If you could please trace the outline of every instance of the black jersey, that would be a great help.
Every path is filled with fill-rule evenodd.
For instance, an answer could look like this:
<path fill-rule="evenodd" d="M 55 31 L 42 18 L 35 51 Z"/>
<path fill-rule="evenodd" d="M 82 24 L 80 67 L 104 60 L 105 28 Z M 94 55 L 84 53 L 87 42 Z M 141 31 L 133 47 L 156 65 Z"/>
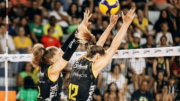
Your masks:
<path fill-rule="evenodd" d="M 56 81 L 52 81 L 49 77 L 48 72 L 51 66 L 52 65 L 45 65 L 41 67 L 41 69 L 39 73 L 39 77 L 38 86 L 39 92 L 38 101 L 60 101 L 60 96 L 62 85 L 62 75 L 60 72 L 58 79 Z"/>
<path fill-rule="evenodd" d="M 157 73 L 162 72 L 163 72 L 163 75 L 166 76 L 167 76 L 166 67 L 166 63 L 165 58 L 164 58 L 162 63 L 159 62 L 159 59 L 157 59 L 157 66 L 156 70 L 157 68 Z"/>
<path fill-rule="evenodd" d="M 96 77 L 94 75 L 93 70 L 92 61 L 90 61 L 86 58 L 84 58 L 75 62 L 72 68 L 69 87 L 68 100 L 66 101 L 92 101 L 93 99 L 92 95 L 93 95 L 94 90 L 96 86 L 96 81 L 97 83 Z"/>

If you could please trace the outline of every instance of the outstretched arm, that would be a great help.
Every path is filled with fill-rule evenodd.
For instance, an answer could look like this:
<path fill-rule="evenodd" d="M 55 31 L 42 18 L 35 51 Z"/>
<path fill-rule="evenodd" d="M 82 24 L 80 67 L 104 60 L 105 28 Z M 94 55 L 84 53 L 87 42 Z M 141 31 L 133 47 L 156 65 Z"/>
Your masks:
<path fill-rule="evenodd" d="M 106 40 L 110 33 L 110 32 L 114 26 L 115 24 L 116 26 L 117 21 L 120 16 L 118 15 L 111 15 L 110 19 L 110 23 L 106 30 L 104 32 L 101 36 L 97 43 L 95 44 L 98 45 L 103 46 Z"/>
<path fill-rule="evenodd" d="M 98 59 L 97 60 L 93 65 L 94 69 L 93 71 L 96 77 L 100 71 L 110 62 L 114 54 L 120 45 L 125 35 L 127 30 L 133 19 L 135 15 L 134 12 L 135 12 L 135 8 L 131 8 L 131 10 L 126 14 L 128 15 L 124 16 L 123 12 L 121 12 L 123 21 L 123 24 L 121 28 L 115 38 L 114 38 L 109 50 L 108 51 L 106 54 Z"/>
<path fill-rule="evenodd" d="M 92 14 L 91 15 L 89 10 L 87 11 L 85 11 L 84 14 L 84 18 L 80 25 L 78 27 L 69 37 L 60 49 L 61 53 L 61 55 L 63 55 L 71 41 L 73 41 L 73 40 L 75 37 L 76 30 L 81 30 L 82 25 L 83 26 L 87 27 L 87 26 L 91 24 L 87 21 L 91 18 Z"/>

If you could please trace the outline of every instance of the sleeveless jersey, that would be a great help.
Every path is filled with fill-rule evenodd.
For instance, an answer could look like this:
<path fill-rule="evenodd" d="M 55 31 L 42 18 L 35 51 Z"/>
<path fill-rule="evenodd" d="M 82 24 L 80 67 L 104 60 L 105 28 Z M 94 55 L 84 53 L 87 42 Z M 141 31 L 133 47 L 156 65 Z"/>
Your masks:
<path fill-rule="evenodd" d="M 43 65 L 41 68 L 40 73 L 39 71 L 40 76 L 39 74 L 38 88 L 39 92 L 38 101 L 59 101 L 60 99 L 60 95 L 62 88 L 62 75 L 60 72 L 58 79 L 56 81 L 52 81 L 49 77 L 48 73 L 51 66 L 52 65 Z"/>
<path fill-rule="evenodd" d="M 156 70 L 157 68 L 157 73 L 162 72 L 163 72 L 163 75 L 166 76 L 167 76 L 166 69 L 166 63 L 164 59 L 162 63 L 161 64 L 157 58 L 157 67 Z"/>
<path fill-rule="evenodd" d="M 92 61 L 89 61 L 85 56 L 84 58 L 79 60 L 75 62 L 72 68 L 69 87 L 68 100 L 66 101 L 93 101 L 93 97 L 92 97 L 95 87 L 96 89 L 96 84 L 97 80 L 95 76 L 94 75 L 93 70 Z"/>

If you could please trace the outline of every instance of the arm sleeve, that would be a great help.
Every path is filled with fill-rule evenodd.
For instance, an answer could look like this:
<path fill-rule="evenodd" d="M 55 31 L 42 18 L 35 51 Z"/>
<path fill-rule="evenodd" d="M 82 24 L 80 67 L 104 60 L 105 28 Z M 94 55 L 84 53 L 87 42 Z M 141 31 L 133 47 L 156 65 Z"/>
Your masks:
<path fill-rule="evenodd" d="M 74 38 L 75 40 L 75 33 L 77 32 L 77 28 L 68 38 L 61 48 L 63 52 L 65 52 L 67 48 L 67 47 L 71 42 L 71 40 L 72 42 Z"/>
<path fill-rule="evenodd" d="M 63 56 L 62 57 L 64 60 L 69 61 L 71 57 L 79 45 L 78 41 L 77 43 L 77 39 L 75 36 L 72 41 L 66 46 L 68 46 Z"/>

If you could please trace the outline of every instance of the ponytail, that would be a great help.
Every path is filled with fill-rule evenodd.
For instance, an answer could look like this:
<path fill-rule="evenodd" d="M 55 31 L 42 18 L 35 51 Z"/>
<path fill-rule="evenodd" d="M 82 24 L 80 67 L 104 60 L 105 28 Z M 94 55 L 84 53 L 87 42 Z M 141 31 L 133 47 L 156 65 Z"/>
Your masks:
<path fill-rule="evenodd" d="M 75 34 L 76 38 L 78 38 L 78 42 L 81 43 L 86 44 L 84 43 L 92 44 L 90 43 L 95 43 L 96 42 L 96 38 L 95 37 L 87 28 L 88 27 L 82 26 L 80 26 L 82 27 L 78 29 L 80 29 L 79 32 L 80 33 Z"/>
<path fill-rule="evenodd" d="M 44 46 L 41 44 L 35 44 L 32 50 L 33 55 L 32 59 L 32 63 L 34 67 L 38 67 L 37 66 L 41 67 L 43 65 L 43 61 L 42 58 L 45 51 L 44 50 Z"/>

